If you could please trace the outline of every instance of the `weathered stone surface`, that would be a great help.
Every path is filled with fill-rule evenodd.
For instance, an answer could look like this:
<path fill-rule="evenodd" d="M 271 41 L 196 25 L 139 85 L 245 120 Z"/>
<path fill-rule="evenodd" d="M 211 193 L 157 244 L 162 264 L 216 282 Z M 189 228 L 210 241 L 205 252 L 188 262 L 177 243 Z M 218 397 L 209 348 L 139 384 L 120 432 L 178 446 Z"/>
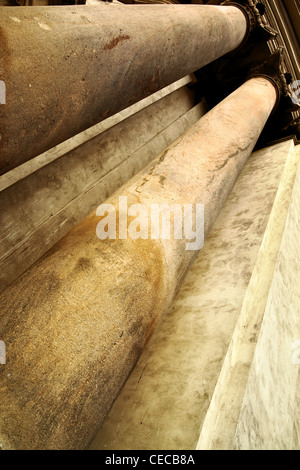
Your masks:
<path fill-rule="evenodd" d="M 284 173 L 285 163 L 294 147 L 292 140 L 252 153 L 211 230 L 203 248 L 194 262 L 170 307 L 163 318 L 92 443 L 90 449 L 97 450 L 147 449 L 152 450 L 195 450 L 203 422 L 207 413 L 229 344 L 256 264 L 261 246 L 265 238 L 266 229 L 275 200 L 280 201 L 280 225 L 275 217 L 276 225 L 284 226 L 284 215 L 283 206 L 288 210 L 287 198 L 283 192 L 278 199 L 276 193 Z M 219 431 L 228 436 L 229 420 L 226 420 Z M 229 405 L 232 393 L 223 397 Z M 237 388 L 237 382 L 232 386 Z"/>
<path fill-rule="evenodd" d="M 2 312 L 0 323 L 0 337 L 7 345 L 7 363 L 0 371 L 0 440 L 3 448 L 41 449 L 46 448 L 72 449 L 86 447 L 101 423 L 128 376 L 163 312 L 167 309 L 197 252 L 186 250 L 186 240 L 99 240 L 95 233 L 99 217 L 92 213 L 0 296 Z M 180 140 L 164 152 L 148 167 L 123 186 L 108 202 L 117 205 L 119 195 L 128 196 L 128 204 L 139 202 L 148 206 L 153 203 L 205 204 L 205 234 L 209 231 L 255 144 L 276 100 L 276 90 L 270 81 L 262 77 L 250 80 L 197 122 Z"/>
<path fill-rule="evenodd" d="M 201 104 L 190 110 L 194 104 L 193 94 L 190 90 L 181 89 L 176 92 L 153 104 L 121 123 L 102 133 L 28 176 L 0 193 L 0 292 L 5 288 L 51 248 L 79 222 L 118 188 L 140 170 L 168 145 L 180 136 L 201 117 Z"/>
<path fill-rule="evenodd" d="M 296 240 L 291 241 L 287 250 L 287 241 L 295 232 L 289 228 L 298 223 L 297 206 L 295 202 L 297 191 L 297 167 L 299 163 L 299 152 L 292 146 L 288 151 L 277 192 L 261 246 L 255 263 L 239 315 L 203 425 L 197 446 L 198 450 L 257 449 L 285 449 L 287 442 L 292 446 L 293 430 L 292 416 L 296 409 L 295 399 L 298 370 L 292 362 L 292 343 L 299 333 L 299 318 L 297 314 L 298 284 L 299 269 L 297 263 L 299 250 L 295 248 Z M 287 385 L 286 391 L 282 387 L 282 379 Z M 272 152 L 273 147 L 266 150 Z"/>
<path fill-rule="evenodd" d="M 246 34 L 247 23 L 244 14 L 236 7 L 196 5 L 112 5 L 108 3 L 90 6 L 23 7 L 17 10 L 6 7 L 1 8 L 0 29 L 1 33 L 0 78 L 6 85 L 6 104 L 0 107 L 0 153 L 0 170 L 1 174 L 34 157 L 63 141 L 205 65 L 239 46 Z"/>
<path fill-rule="evenodd" d="M 280 242 L 271 284 L 267 295 L 264 313 L 248 378 L 237 424 L 233 448 L 245 450 L 299 450 L 299 404 L 298 399 L 300 352 L 300 249 L 297 235 L 300 227 L 300 172 L 299 161 L 300 154 L 299 147 L 294 152 L 294 164 L 296 176 L 292 181 L 289 201 L 283 200 L 288 209 L 287 214 L 282 211 L 282 219 L 286 221 Z"/>

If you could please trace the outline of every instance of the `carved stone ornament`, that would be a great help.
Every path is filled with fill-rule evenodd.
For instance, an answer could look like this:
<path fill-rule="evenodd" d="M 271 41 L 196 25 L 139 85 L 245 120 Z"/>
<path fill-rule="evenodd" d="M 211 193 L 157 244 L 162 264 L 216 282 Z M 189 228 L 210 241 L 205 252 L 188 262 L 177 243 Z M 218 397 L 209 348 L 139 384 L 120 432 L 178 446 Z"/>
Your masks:
<path fill-rule="evenodd" d="M 265 12 L 265 5 L 260 2 L 256 3 L 251 0 L 239 0 L 234 2 L 226 0 L 220 4 L 226 6 L 234 6 L 240 9 L 244 14 L 246 18 L 248 26 L 246 36 L 244 40 L 239 49 L 243 47 L 249 40 L 258 40 L 258 39 L 266 41 L 275 37 L 276 37 L 277 33 L 271 26 L 265 24 L 262 20 L 262 16 Z"/>
<path fill-rule="evenodd" d="M 300 110 L 300 106 L 292 100 L 291 84 L 296 80 L 287 68 L 285 59 L 287 52 L 284 48 L 280 47 L 277 40 L 278 33 L 268 23 L 265 4 L 252 0 L 238 0 L 234 2 L 225 1 L 219 4 L 226 6 L 232 5 L 237 7 L 244 13 L 248 23 L 246 36 L 242 44 L 234 51 L 218 59 L 195 73 L 198 80 L 198 94 L 206 101 L 208 109 L 212 108 L 247 80 L 253 77 L 261 76 L 266 78 L 273 83 L 277 91 L 277 100 L 271 116 L 266 126 L 261 139 L 265 144 L 292 134 L 297 136 L 299 131 L 298 118 L 294 116 Z"/>

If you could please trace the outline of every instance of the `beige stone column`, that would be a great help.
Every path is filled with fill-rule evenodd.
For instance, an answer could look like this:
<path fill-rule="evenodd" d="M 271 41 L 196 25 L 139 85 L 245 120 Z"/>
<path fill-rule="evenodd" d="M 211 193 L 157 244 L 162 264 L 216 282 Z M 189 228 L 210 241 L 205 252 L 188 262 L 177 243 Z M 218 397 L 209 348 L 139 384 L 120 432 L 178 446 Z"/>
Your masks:
<path fill-rule="evenodd" d="M 115 5 L 101 2 L 96 6 L 78 5 L 74 6 L 28 7 L 13 10 L 9 7 L 2 7 L 0 19 L 0 79 L 6 86 L 6 105 L 0 105 L 0 175 L 108 117 L 211 62 L 241 45 L 247 33 L 247 15 L 235 6 L 175 5 Z"/>
<path fill-rule="evenodd" d="M 40 260 L 1 294 L 0 339 L 6 343 L 7 363 L 0 368 L 0 444 L 4 449 L 74 449 L 85 448 L 93 437 L 135 364 L 159 320 L 170 304 L 186 272 L 198 252 L 186 250 L 188 239 L 124 239 L 102 240 L 97 237 L 96 228 L 101 218 L 94 213 L 85 219 Z M 248 81 L 197 122 L 189 131 L 107 201 L 118 210 L 119 196 L 127 197 L 128 205 L 139 203 L 150 209 L 152 204 L 205 204 L 205 235 L 209 231 L 255 144 L 276 102 L 276 88 L 267 78 L 257 77 Z"/>

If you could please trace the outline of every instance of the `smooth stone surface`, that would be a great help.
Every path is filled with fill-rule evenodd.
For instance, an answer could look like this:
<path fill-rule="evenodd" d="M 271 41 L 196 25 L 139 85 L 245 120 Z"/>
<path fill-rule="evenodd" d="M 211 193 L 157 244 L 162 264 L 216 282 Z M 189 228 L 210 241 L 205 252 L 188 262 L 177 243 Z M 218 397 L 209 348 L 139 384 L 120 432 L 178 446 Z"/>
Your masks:
<path fill-rule="evenodd" d="M 294 184 L 288 212 L 280 246 L 257 343 L 237 426 L 234 448 L 244 450 L 300 450 L 299 433 L 300 414 L 299 405 L 297 401 L 300 354 L 300 249 L 299 241 L 300 225 L 300 164 L 298 170 Z M 297 161 L 300 162 L 300 145 L 295 150 L 298 156 Z"/>
<path fill-rule="evenodd" d="M 236 429 L 249 377 L 249 373 L 255 352 L 272 282 L 283 235 L 296 173 L 299 160 L 299 154 L 295 152 L 292 144 L 287 156 L 275 199 L 262 242 L 245 296 L 242 306 L 214 392 L 199 438 L 197 449 L 234 449 Z M 251 423 L 247 431 L 251 432 Z"/>
<path fill-rule="evenodd" d="M 263 238 L 289 151 L 293 148 L 293 143 L 289 141 L 253 153 L 245 166 L 202 249 L 182 285 L 174 301 L 156 331 L 90 447 L 94 449 L 114 450 L 121 449 L 192 449 L 196 447 L 203 422 L 205 418 L 240 311 Z"/>
<path fill-rule="evenodd" d="M 50 149 L 37 157 L 31 159 L 15 168 L 0 176 L 0 192 L 36 171 L 40 170 L 44 166 L 63 156 L 67 153 L 78 147 L 125 120 L 149 106 L 164 98 L 174 92 L 192 83 L 196 78 L 191 74 L 179 80 L 121 111 L 110 117 L 105 119 L 93 126 Z M 94 0 L 96 5 L 103 0 Z"/>

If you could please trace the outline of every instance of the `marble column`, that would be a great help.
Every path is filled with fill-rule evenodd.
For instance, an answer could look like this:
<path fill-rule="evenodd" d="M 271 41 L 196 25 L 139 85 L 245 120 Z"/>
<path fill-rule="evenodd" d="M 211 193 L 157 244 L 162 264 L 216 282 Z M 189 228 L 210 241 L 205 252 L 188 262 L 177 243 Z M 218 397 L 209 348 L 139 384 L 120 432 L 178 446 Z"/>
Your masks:
<path fill-rule="evenodd" d="M 116 231 L 116 239 L 99 239 L 96 232 L 102 219 L 98 210 L 85 219 L 42 258 L 1 294 L 0 338 L 6 344 L 7 362 L 0 369 L 0 442 L 3 449 L 85 449 L 105 417 L 158 323 L 174 297 L 199 248 L 187 249 L 189 237 L 177 238 L 171 233 L 170 239 L 129 237 L 129 230 Z M 148 210 L 155 204 L 204 205 L 204 234 L 208 233 L 252 150 L 276 102 L 277 91 L 272 81 L 264 77 L 256 77 L 249 80 L 203 117 L 180 138 L 105 202 L 116 208 L 118 222 L 122 214 L 117 212 L 122 197 L 127 197 L 128 207 L 139 203 Z M 132 212 L 128 217 L 128 223 L 134 221 Z"/>
<path fill-rule="evenodd" d="M 19 9 L 1 7 L 0 28 L 0 79 L 6 87 L 6 105 L 0 105 L 0 175 L 108 117 L 211 62 L 241 45 L 251 27 L 246 13 L 234 6 L 178 5 L 118 5 L 100 4 L 95 6 L 23 7 Z"/>

